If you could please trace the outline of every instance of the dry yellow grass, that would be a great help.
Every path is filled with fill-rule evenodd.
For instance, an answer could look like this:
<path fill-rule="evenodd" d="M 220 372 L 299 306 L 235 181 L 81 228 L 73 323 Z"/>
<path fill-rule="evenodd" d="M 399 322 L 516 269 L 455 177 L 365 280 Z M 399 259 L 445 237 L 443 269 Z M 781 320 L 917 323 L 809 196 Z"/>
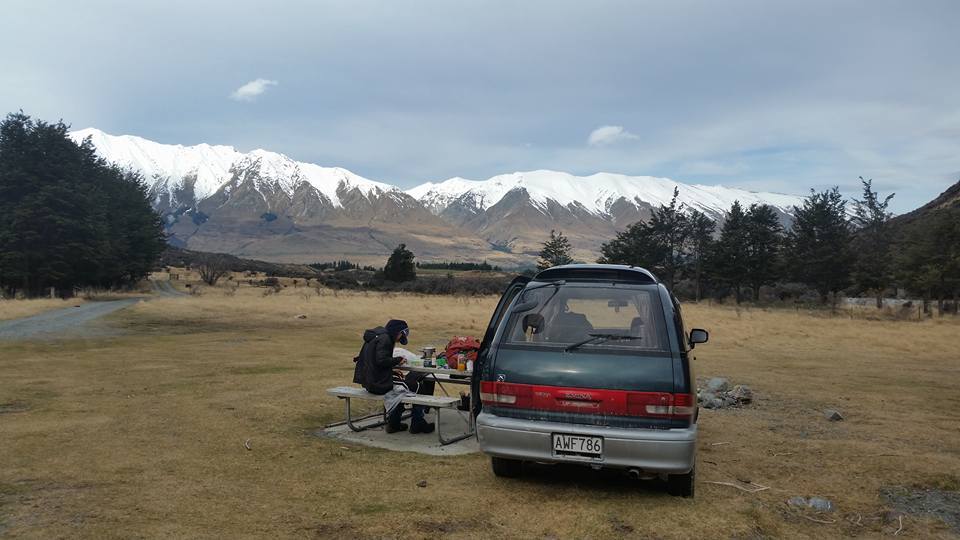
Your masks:
<path fill-rule="evenodd" d="M 0 321 L 15 319 L 36 315 L 47 311 L 66 308 L 78 305 L 84 301 L 78 298 L 65 300 L 57 299 L 0 299 Z"/>
<path fill-rule="evenodd" d="M 110 316 L 131 333 L 118 338 L 60 343 L 0 343 L 0 440 L 0 535 L 35 537 L 299 537 L 303 536 L 488 537 L 811 537 L 892 534 L 898 524 L 878 520 L 886 506 L 878 491 L 888 485 L 960 486 L 960 436 L 958 421 L 960 358 L 951 341 L 960 326 L 955 320 L 918 323 L 853 320 L 787 312 L 687 306 L 688 323 L 711 329 L 711 343 L 698 349 L 697 376 L 721 375 L 753 387 L 759 400 L 747 409 L 701 413 L 698 498 L 689 500 L 668 497 L 659 486 L 577 469 L 539 469 L 519 480 L 496 479 L 483 455 L 437 458 L 353 446 L 311 435 L 316 428 L 341 417 L 341 404 L 323 394 L 325 388 L 349 382 L 361 331 L 390 317 L 405 317 L 413 328 L 411 348 L 444 340 L 455 333 L 480 333 L 496 300 L 369 294 L 337 294 L 288 289 L 265 297 L 259 289 L 241 289 L 232 296 L 208 287 L 197 297 L 158 299 Z M 783 504 L 793 495 L 822 495 L 839 505 L 831 524 L 813 523 Z M 916 538 L 951 534 L 935 519 L 911 515 L 904 518 L 904 532 Z M 772 488 L 752 495 L 703 482 L 746 478 Z M 844 422 L 827 423 L 820 410 L 836 406 L 848 417 Z"/>

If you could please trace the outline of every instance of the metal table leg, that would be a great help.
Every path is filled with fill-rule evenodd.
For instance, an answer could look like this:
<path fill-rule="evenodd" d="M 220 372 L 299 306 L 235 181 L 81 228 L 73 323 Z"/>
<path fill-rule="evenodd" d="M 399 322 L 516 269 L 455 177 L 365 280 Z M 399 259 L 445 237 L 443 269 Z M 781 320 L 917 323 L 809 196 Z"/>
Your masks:
<path fill-rule="evenodd" d="M 360 432 L 368 429 L 385 425 L 387 422 L 385 411 L 375 413 L 359 418 L 354 419 L 351 415 L 351 401 L 349 397 L 345 398 L 340 398 L 345 400 L 346 418 L 344 422 L 353 432 Z M 378 422 L 366 425 L 360 426 L 355 425 L 354 422 L 357 421 L 371 418 L 379 415 L 382 419 Z"/>
<path fill-rule="evenodd" d="M 434 407 L 436 410 L 436 430 L 441 446 L 460 441 L 470 437 L 474 435 L 474 430 L 471 425 L 467 433 L 453 437 L 448 439 L 443 436 L 441 432 L 440 415 L 440 411 L 441 407 Z M 471 421 L 468 425 L 472 424 Z"/>

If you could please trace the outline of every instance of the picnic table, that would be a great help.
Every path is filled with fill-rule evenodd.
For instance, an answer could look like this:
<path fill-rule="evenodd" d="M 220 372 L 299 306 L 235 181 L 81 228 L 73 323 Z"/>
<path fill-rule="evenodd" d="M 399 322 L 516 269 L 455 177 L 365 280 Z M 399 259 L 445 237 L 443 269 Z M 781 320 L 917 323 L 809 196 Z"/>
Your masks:
<path fill-rule="evenodd" d="M 445 396 L 452 397 L 445 387 L 443 383 L 462 385 L 470 386 L 472 377 L 472 371 L 461 371 L 456 369 L 410 365 L 406 363 L 395 367 L 395 369 L 402 371 L 428 374 L 441 390 Z M 448 444 L 472 436 L 475 432 L 475 428 L 473 414 L 473 400 L 477 398 L 471 393 L 467 424 L 468 429 L 466 433 L 453 439 L 441 439 L 442 444 Z M 439 430 L 439 416 L 440 408 L 436 406 L 437 416 L 437 427 Z"/>
<path fill-rule="evenodd" d="M 459 397 L 452 397 L 443 384 L 470 385 L 472 372 L 445 368 L 404 365 L 394 367 L 399 371 L 426 373 L 438 385 L 445 396 L 435 396 L 413 395 L 404 397 L 401 401 L 406 404 L 430 407 L 436 411 L 436 431 L 441 446 L 465 439 L 474 435 L 475 428 L 472 410 L 472 400 L 477 398 L 471 395 L 471 410 L 467 411 L 466 432 L 452 438 L 447 438 L 441 433 L 439 418 L 441 408 L 451 409 L 459 413 L 457 408 L 461 401 Z M 383 402 L 383 396 L 371 394 L 362 388 L 350 387 L 328 388 L 327 393 L 345 401 L 346 420 L 328 425 L 327 427 L 345 424 L 352 430 L 357 432 L 386 424 L 385 412 L 375 413 L 355 419 L 351 413 L 351 399 L 357 399 Z M 379 421 L 360 425 L 355 422 L 379 416 Z M 456 415 L 463 420 L 462 414 Z"/>

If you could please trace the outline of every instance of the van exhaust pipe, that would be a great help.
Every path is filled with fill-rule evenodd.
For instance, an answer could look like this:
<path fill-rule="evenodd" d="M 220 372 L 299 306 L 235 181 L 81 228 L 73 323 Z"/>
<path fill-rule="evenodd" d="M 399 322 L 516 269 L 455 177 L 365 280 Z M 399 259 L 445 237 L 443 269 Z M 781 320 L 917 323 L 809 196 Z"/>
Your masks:
<path fill-rule="evenodd" d="M 651 473 L 643 471 L 639 469 L 633 468 L 627 471 L 629 477 L 634 480 L 641 481 L 650 480 L 654 479 L 658 475 Z"/>

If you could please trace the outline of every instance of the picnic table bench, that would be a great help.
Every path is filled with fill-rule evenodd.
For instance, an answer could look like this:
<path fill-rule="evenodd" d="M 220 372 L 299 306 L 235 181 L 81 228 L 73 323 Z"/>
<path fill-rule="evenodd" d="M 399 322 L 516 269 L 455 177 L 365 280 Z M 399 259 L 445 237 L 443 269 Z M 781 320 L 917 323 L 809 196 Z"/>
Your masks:
<path fill-rule="evenodd" d="M 346 419 L 342 422 L 337 422 L 326 427 L 345 424 L 354 432 L 359 432 L 368 429 L 385 425 L 387 422 L 385 410 L 356 418 L 352 417 L 351 400 L 356 399 L 370 401 L 378 401 L 382 404 L 384 399 L 382 395 L 373 394 L 362 388 L 346 386 L 327 389 L 328 394 L 345 401 L 345 407 Z M 473 435 L 472 421 L 468 433 L 445 439 L 441 431 L 440 422 L 440 409 L 456 409 L 461 402 L 460 397 L 440 396 L 412 395 L 401 398 L 401 402 L 405 404 L 425 406 L 436 410 L 436 430 L 440 444 L 445 445 L 462 440 Z M 358 425 L 357 422 L 380 416 L 380 421 Z"/>

